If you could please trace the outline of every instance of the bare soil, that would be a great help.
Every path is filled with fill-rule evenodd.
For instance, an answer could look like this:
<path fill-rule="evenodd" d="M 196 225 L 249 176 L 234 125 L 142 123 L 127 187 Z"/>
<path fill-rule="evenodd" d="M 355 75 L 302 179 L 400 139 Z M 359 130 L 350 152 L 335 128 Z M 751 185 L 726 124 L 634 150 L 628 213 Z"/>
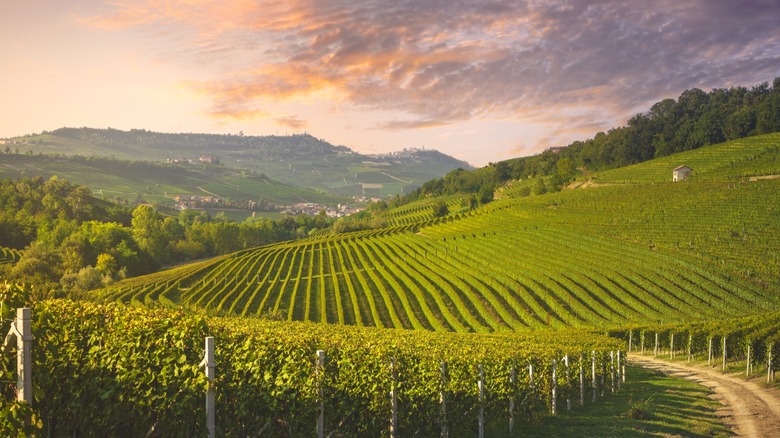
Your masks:
<path fill-rule="evenodd" d="M 690 380 L 710 388 L 715 393 L 711 396 L 724 406 L 716 412 L 724 423 L 730 426 L 736 436 L 753 437 L 775 437 L 780 436 L 780 392 L 773 388 L 766 387 L 754 381 L 748 380 L 723 373 L 717 368 L 713 369 L 689 366 L 674 362 L 669 362 L 649 356 L 644 356 L 636 354 L 629 354 L 628 359 L 630 363 L 646 368 L 660 371 L 666 374 Z"/>
<path fill-rule="evenodd" d="M 780 179 L 780 175 L 767 175 L 765 176 L 751 177 L 750 176 L 749 181 L 753 182 L 761 180 L 763 180 Z"/>

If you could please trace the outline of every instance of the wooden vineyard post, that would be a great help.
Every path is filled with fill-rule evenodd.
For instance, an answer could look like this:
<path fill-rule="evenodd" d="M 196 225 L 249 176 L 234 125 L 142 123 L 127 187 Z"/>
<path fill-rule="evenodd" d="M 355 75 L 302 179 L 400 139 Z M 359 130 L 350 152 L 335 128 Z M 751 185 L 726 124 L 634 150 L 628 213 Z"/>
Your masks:
<path fill-rule="evenodd" d="M 557 359 L 553 359 L 552 364 L 552 381 L 551 404 L 551 411 L 552 415 L 556 415 L 557 411 Z"/>
<path fill-rule="evenodd" d="M 616 354 L 617 358 L 616 361 L 617 371 L 616 369 L 617 375 L 617 390 L 618 392 L 621 388 L 621 381 L 624 379 L 621 367 L 621 354 L 620 350 L 617 350 Z"/>
<path fill-rule="evenodd" d="M 32 343 L 31 320 L 31 309 L 26 307 L 17 309 L 16 327 L 19 332 L 17 336 L 17 367 L 18 375 L 17 382 L 18 400 L 23 402 L 32 403 Z"/>
<path fill-rule="evenodd" d="M 566 365 L 566 371 L 565 371 L 567 386 L 568 384 L 570 388 L 570 373 L 569 360 L 569 356 L 567 353 L 564 357 L 565 367 Z M 566 400 L 567 410 L 571 410 L 571 399 L 569 394 L 567 392 Z"/>
<path fill-rule="evenodd" d="M 12 323 L 4 343 L 4 348 L 7 352 L 11 347 L 11 343 L 16 339 L 17 355 L 17 400 L 23 402 L 32 403 L 32 345 L 31 316 L 31 309 L 26 307 L 24 308 L 18 308 L 16 318 Z"/>
<path fill-rule="evenodd" d="M 644 343 L 645 339 L 645 332 L 643 329 L 640 333 L 641 352 L 642 355 L 646 354 L 645 353 L 645 347 Z"/>
<path fill-rule="evenodd" d="M 584 371 L 583 356 L 581 352 L 580 355 L 579 366 L 579 370 L 580 400 L 580 406 L 584 406 Z"/>
<path fill-rule="evenodd" d="M 215 391 L 213 387 L 213 381 L 215 377 L 214 343 L 214 337 L 205 337 L 205 351 L 204 358 L 198 367 L 205 369 L 205 373 L 209 384 L 206 394 L 206 412 L 208 437 L 213 438 L 216 436 L 215 417 Z"/>
<path fill-rule="evenodd" d="M 713 338 L 711 335 L 708 339 L 708 366 L 712 366 L 712 348 Z"/>
<path fill-rule="evenodd" d="M 615 368 L 615 353 L 614 351 L 610 351 L 610 363 L 611 385 L 611 392 L 614 393 L 616 389 Z"/>
<path fill-rule="evenodd" d="M 512 435 L 514 427 L 514 420 L 515 396 L 516 374 L 516 370 L 514 366 L 512 366 L 510 372 L 510 387 L 512 390 L 512 394 L 509 401 L 509 434 Z"/>
<path fill-rule="evenodd" d="M 725 372 L 726 369 L 727 353 L 727 346 L 726 341 L 727 343 L 727 338 L 724 334 L 723 339 L 723 348 L 722 352 L 723 352 L 722 364 L 722 368 Z"/>
<path fill-rule="evenodd" d="M 324 377 L 325 354 L 325 350 L 316 350 L 317 358 L 317 362 L 316 373 L 318 378 L 319 396 L 320 405 L 317 423 L 317 438 L 324 438 L 324 390 L 322 381 Z"/>
<path fill-rule="evenodd" d="M 747 349 L 746 368 L 746 377 L 749 377 L 750 375 L 750 342 L 748 342 L 747 345 Z"/>
<path fill-rule="evenodd" d="M 659 347 L 658 344 L 659 337 L 658 336 L 658 332 L 655 332 L 655 339 L 654 352 L 654 356 L 657 357 L 659 353 L 658 348 Z"/>
<path fill-rule="evenodd" d="M 775 344 L 770 344 L 767 349 L 768 350 L 767 357 L 768 355 L 767 368 L 767 382 L 768 384 L 772 382 L 773 378 L 772 361 L 772 355 L 773 345 Z"/>
<path fill-rule="evenodd" d="M 620 352 L 618 352 L 619 361 L 618 361 L 621 367 L 621 371 L 620 375 L 622 383 L 626 383 L 626 368 L 627 356 L 623 354 L 622 361 L 620 359 Z"/>
<path fill-rule="evenodd" d="M 596 353 L 594 349 L 592 352 L 592 401 L 595 403 L 597 399 L 597 388 L 596 365 Z"/>
<path fill-rule="evenodd" d="M 628 352 L 631 352 L 632 348 L 632 342 L 633 330 L 629 330 L 629 337 L 628 348 Z"/>
<path fill-rule="evenodd" d="M 671 333 L 670 336 L 670 358 L 673 359 L 674 359 L 674 333 Z"/>
<path fill-rule="evenodd" d="M 693 343 L 692 333 L 689 332 L 689 336 L 688 340 L 687 351 L 688 362 L 691 362 L 692 360 L 692 341 Z"/>
<path fill-rule="evenodd" d="M 532 394 L 532 398 L 535 400 L 534 384 L 533 365 L 534 364 L 529 364 L 528 371 L 529 369 L 529 385 L 531 389 Z"/>
<path fill-rule="evenodd" d="M 392 380 L 390 394 L 391 404 L 390 438 L 397 438 L 398 430 L 398 400 L 396 388 L 397 382 L 396 357 L 392 357 L 390 365 L 391 381 Z"/>
<path fill-rule="evenodd" d="M 479 394 L 479 401 L 480 407 L 479 407 L 478 430 L 478 438 L 484 438 L 484 372 L 483 365 L 479 364 L 478 368 L 479 372 L 478 388 Z"/>
<path fill-rule="evenodd" d="M 447 372 L 446 362 L 442 361 L 440 369 L 441 370 L 440 399 L 441 410 L 440 414 L 441 428 L 441 438 L 447 438 L 448 436 L 447 422 L 445 389 L 446 385 L 446 370 Z"/>
<path fill-rule="evenodd" d="M 606 363 L 605 359 L 602 363 L 601 370 L 600 394 L 603 398 L 605 392 L 606 384 Z"/>

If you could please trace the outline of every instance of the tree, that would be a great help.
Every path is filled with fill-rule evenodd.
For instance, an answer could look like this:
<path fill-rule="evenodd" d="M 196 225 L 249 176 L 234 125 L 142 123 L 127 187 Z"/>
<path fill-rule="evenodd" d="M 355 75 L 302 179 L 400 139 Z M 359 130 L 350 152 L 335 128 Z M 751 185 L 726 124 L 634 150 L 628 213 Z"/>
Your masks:
<path fill-rule="evenodd" d="M 443 200 L 439 200 L 433 205 L 432 210 L 432 214 L 434 218 L 446 217 L 449 213 L 449 209 L 446 202 Z"/>
<path fill-rule="evenodd" d="M 97 260 L 94 268 L 101 272 L 104 276 L 109 278 L 113 280 L 116 276 L 118 272 L 118 266 L 116 260 L 113 255 L 105 253 L 98 254 Z"/>
<path fill-rule="evenodd" d="M 561 180 L 564 184 L 570 181 L 574 176 L 576 172 L 576 167 L 574 162 L 568 157 L 564 157 L 557 162 L 557 172 Z"/>
<path fill-rule="evenodd" d="M 494 197 L 494 189 L 493 185 L 489 184 L 484 184 L 481 188 L 478 195 L 478 200 L 480 205 L 483 205 L 493 201 Z"/>
<path fill-rule="evenodd" d="M 138 245 L 141 250 L 146 252 L 159 264 L 165 263 L 168 259 L 166 252 L 166 246 L 167 242 L 163 233 L 161 216 L 152 208 L 145 205 L 141 205 L 134 210 L 132 216 L 132 222 L 133 236 Z"/>
<path fill-rule="evenodd" d="M 547 194 L 547 188 L 544 181 L 542 177 L 538 177 L 536 182 L 534 184 L 533 193 L 537 195 Z"/>
<path fill-rule="evenodd" d="M 495 163 L 496 178 L 499 183 L 504 182 L 512 178 L 512 167 L 510 167 L 509 163 L 505 161 Z"/>

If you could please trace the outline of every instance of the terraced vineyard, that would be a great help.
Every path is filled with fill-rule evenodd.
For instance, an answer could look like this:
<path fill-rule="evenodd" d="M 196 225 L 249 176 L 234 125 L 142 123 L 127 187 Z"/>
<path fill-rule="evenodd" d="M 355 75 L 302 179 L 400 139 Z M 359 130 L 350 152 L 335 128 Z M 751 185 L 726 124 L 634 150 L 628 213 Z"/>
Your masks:
<path fill-rule="evenodd" d="M 60 434 L 77 435 L 85 429 L 107 436 L 118 430 L 152 430 L 164 435 L 203 432 L 202 416 L 193 421 L 193 413 L 201 409 L 206 377 L 197 369 L 204 335 L 217 336 L 218 378 L 209 386 L 217 391 L 220 430 L 227 435 L 264 435 L 294 436 L 311 434 L 318 410 L 328 409 L 322 428 L 334 435 L 379 437 L 392 428 L 404 435 L 432 436 L 451 429 L 453 436 L 474 436 L 486 426 L 489 436 L 506 434 L 518 412 L 518 426 L 566 401 L 619 388 L 623 338 L 630 347 L 712 358 L 721 354 L 725 368 L 743 360 L 748 374 L 765 370 L 769 381 L 778 365 L 780 282 L 780 202 L 780 179 L 752 180 L 744 176 L 771 172 L 776 136 L 713 147 L 728 149 L 730 157 L 749 157 L 753 147 L 757 158 L 735 159 L 730 175 L 711 149 L 700 149 L 685 158 L 701 171 L 685 184 L 655 180 L 672 162 L 665 158 L 634 169 L 623 184 L 619 175 L 607 186 L 536 196 L 510 186 L 499 200 L 472 210 L 465 195 L 446 198 L 449 214 L 434 219 L 433 210 L 443 199 L 426 199 L 382 214 L 387 227 L 347 233 L 319 232 L 307 239 L 254 248 L 122 281 L 92 293 L 106 304 L 47 301 L 34 303 L 35 364 L 40 390 L 48 395 L 33 409 Z M 21 294 L 21 286 L 4 283 L 5 295 Z M 83 364 L 88 373 L 74 373 L 73 363 Z M 181 309 L 207 310 L 217 317 Z M 9 260 L 19 253 L 2 251 Z M 363 326 L 410 330 L 383 330 Z"/>

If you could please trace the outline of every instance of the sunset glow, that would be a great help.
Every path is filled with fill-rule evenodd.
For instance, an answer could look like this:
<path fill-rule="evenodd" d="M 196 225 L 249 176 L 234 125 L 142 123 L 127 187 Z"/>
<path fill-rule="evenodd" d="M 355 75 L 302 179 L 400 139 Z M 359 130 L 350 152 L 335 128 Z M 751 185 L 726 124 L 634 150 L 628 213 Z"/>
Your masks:
<path fill-rule="evenodd" d="M 541 151 L 548 146 L 563 145 L 624 124 L 628 118 L 664 98 L 674 97 L 687 88 L 709 89 L 742 85 L 749 86 L 780 76 L 780 8 L 772 1 L 506 1 L 286 1 L 126 0 L 29 1 L 8 0 L 0 8 L 1 71 L 0 138 L 51 130 L 66 126 L 127 129 L 140 128 L 165 132 L 244 133 L 252 135 L 306 133 L 369 154 L 425 145 L 477 165 Z"/>

